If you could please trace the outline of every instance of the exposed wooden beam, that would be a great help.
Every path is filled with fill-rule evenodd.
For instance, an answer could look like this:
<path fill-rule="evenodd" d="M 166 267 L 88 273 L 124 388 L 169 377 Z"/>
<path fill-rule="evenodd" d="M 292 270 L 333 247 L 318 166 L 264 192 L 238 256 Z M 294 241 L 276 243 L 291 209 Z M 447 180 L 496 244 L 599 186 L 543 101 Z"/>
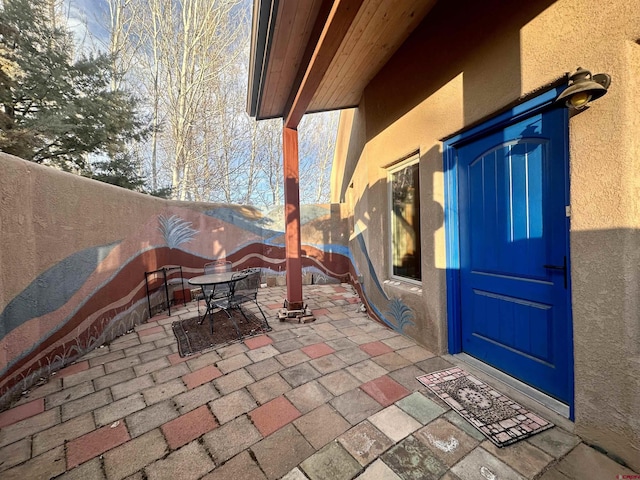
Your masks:
<path fill-rule="evenodd" d="M 299 193 L 299 169 L 298 146 L 298 130 L 283 127 L 283 150 L 285 183 L 284 187 L 285 201 L 285 236 L 286 258 L 287 293 L 286 305 L 289 310 L 299 310 L 303 308 L 302 285 L 302 262 Z"/>
<path fill-rule="evenodd" d="M 296 129 L 307 109 L 312 99 L 360 8 L 364 0 L 334 0 L 327 17 L 319 14 L 316 28 L 321 32 L 308 61 L 302 63 L 298 75 L 299 81 L 295 84 L 288 101 L 284 116 L 284 127 Z M 313 35 L 310 43 L 313 47 Z"/>

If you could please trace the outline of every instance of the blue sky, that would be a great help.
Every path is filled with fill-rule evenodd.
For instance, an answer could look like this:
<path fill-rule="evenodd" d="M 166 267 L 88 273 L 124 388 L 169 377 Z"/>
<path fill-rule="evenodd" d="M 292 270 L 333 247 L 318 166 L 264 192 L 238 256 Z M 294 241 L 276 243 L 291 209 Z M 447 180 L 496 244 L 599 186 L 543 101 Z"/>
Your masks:
<path fill-rule="evenodd" d="M 92 41 L 92 37 L 96 38 L 104 43 L 108 38 L 108 30 L 104 28 L 108 23 L 108 7 L 107 0 L 64 0 L 65 9 L 64 13 L 69 17 L 69 26 L 74 33 L 78 44 L 81 45 Z M 252 0 L 244 0 L 238 4 L 238 8 L 246 8 L 250 13 L 252 4 Z M 95 40 L 93 40 L 94 46 L 99 46 Z"/>
<path fill-rule="evenodd" d="M 109 36 L 103 25 L 107 22 L 108 8 L 104 0 L 65 0 L 66 13 L 69 19 L 69 26 L 74 33 L 79 44 L 87 42 L 92 42 L 92 36 L 103 41 Z"/>

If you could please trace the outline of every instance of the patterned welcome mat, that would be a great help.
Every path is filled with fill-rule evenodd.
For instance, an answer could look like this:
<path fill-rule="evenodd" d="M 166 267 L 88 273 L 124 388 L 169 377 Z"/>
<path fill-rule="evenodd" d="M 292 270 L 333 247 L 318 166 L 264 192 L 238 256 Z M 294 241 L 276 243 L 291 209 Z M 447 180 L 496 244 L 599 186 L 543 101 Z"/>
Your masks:
<path fill-rule="evenodd" d="M 172 327 L 178 343 L 179 355 L 183 357 L 208 349 L 217 348 L 241 341 L 247 338 L 263 334 L 272 330 L 267 322 L 261 321 L 252 313 L 245 310 L 248 322 L 239 310 L 234 309 L 230 311 L 232 319 L 222 310 L 213 313 L 213 334 L 211 334 L 210 321 L 209 316 L 198 326 L 199 316 L 172 323 Z M 238 328 L 238 331 L 234 325 L 234 321 Z"/>
<path fill-rule="evenodd" d="M 417 377 L 417 379 L 479 430 L 498 447 L 503 447 L 533 435 L 554 426 L 553 424 L 528 410 L 517 403 L 461 369 L 456 367 Z"/>

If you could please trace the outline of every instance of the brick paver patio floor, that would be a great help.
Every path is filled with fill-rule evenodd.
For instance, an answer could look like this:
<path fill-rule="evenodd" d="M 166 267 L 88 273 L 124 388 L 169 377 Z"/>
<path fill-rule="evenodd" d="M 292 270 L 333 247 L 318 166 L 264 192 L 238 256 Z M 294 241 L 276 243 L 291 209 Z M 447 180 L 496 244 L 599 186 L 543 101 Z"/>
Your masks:
<path fill-rule="evenodd" d="M 105 346 L 98 348 L 51 377 L 47 383 L 31 390 L 12 408 L 0 414 L 0 476 L 3 480 L 74 479 L 82 480 L 157 479 L 305 480 L 492 479 L 541 479 L 545 480 L 612 479 L 634 473 L 580 441 L 576 435 L 557 427 L 500 450 L 422 386 L 414 377 L 451 366 L 452 357 L 439 357 L 361 313 L 359 301 L 352 288 L 345 284 L 304 286 L 305 300 L 318 319 L 311 324 L 281 323 L 275 318 L 286 292 L 282 286 L 260 290 L 259 298 L 273 328 L 271 334 L 185 358 L 179 357 L 171 322 L 197 314 L 195 303 L 176 309 L 171 317 L 159 316 Z"/>

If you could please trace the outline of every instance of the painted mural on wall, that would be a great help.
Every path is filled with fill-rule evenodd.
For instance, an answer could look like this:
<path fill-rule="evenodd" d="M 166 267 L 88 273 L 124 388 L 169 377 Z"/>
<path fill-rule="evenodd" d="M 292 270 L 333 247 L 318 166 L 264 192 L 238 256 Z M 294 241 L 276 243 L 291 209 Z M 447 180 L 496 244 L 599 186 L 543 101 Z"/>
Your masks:
<path fill-rule="evenodd" d="M 367 290 L 361 285 L 359 291 L 361 298 L 369 308 L 372 315 L 377 319 L 399 333 L 406 334 L 406 329 L 414 325 L 415 314 L 411 308 L 400 298 L 396 297 L 389 297 L 384 290 L 370 257 L 363 234 L 356 224 L 355 244 L 362 255 L 365 262 L 366 272 L 375 288 L 373 292 Z M 351 262 L 354 266 L 356 263 L 351 255 Z"/>
<path fill-rule="evenodd" d="M 281 215 L 263 215 L 255 209 L 238 206 L 224 206 L 201 211 L 196 208 L 171 206 L 160 214 L 152 216 L 144 224 L 133 227 L 130 235 L 115 243 L 95 246 L 70 255 L 39 275 L 0 311 L 0 407 L 42 377 L 62 367 L 88 351 L 123 334 L 149 317 L 144 273 L 169 265 L 181 265 L 184 278 L 202 274 L 204 262 L 223 257 L 232 262 L 234 270 L 253 267 L 276 273 L 285 271 L 284 220 Z M 329 206 L 310 206 L 302 210 L 303 268 L 318 277 L 338 281 L 349 281 L 355 274 L 344 238 L 327 242 L 325 230 L 338 220 L 332 218 Z M 338 224 L 331 230 L 340 231 L 342 226 Z"/>
<path fill-rule="evenodd" d="M 1 154 L 4 168 L 0 186 L 5 203 L 0 213 L 1 260 L 6 260 L 0 273 L 0 410 L 43 377 L 67 365 L 85 353 L 127 332 L 159 310 L 165 298 L 161 285 L 153 284 L 148 302 L 146 273 L 171 265 L 181 265 L 182 277 L 173 269 L 169 281 L 177 283 L 203 273 L 204 264 L 220 257 L 231 261 L 234 269 L 261 268 L 268 283 L 283 284 L 286 267 L 285 252 L 285 215 L 281 207 L 265 213 L 246 206 L 167 201 L 130 192 Z M 368 291 L 356 279 L 361 276 L 349 246 L 349 226 L 343 205 L 301 206 L 301 223 L 303 283 L 347 282 L 353 284 L 371 316 L 402 333 L 413 324 L 413 311 L 385 296 L 369 260 L 362 263 L 364 277 L 373 280 L 375 287 Z M 24 257 L 14 255 L 19 249 L 24 249 Z"/>
<path fill-rule="evenodd" d="M 158 217 L 159 225 L 159 229 L 163 236 L 168 247 L 173 249 L 178 247 L 182 244 L 190 241 L 198 232 L 191 227 L 191 223 L 182 220 L 176 215 L 172 215 L 168 218 L 161 215 Z"/>

